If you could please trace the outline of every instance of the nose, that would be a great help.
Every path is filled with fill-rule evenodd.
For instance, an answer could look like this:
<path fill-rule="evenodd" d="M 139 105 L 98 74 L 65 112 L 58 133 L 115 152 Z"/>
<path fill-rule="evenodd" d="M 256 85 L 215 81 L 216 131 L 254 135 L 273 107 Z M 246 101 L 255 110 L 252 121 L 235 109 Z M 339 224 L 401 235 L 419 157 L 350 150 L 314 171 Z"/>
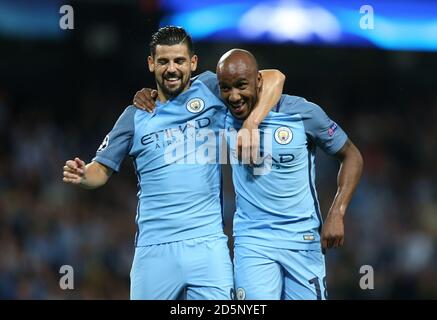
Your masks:
<path fill-rule="evenodd" d="M 176 69 L 176 64 L 172 61 L 170 61 L 168 65 L 167 72 L 173 73 L 176 72 L 177 68 Z"/>
<path fill-rule="evenodd" d="M 241 95 L 240 95 L 238 90 L 234 89 L 232 89 L 229 97 L 229 101 L 232 103 L 237 102 L 241 99 Z"/>

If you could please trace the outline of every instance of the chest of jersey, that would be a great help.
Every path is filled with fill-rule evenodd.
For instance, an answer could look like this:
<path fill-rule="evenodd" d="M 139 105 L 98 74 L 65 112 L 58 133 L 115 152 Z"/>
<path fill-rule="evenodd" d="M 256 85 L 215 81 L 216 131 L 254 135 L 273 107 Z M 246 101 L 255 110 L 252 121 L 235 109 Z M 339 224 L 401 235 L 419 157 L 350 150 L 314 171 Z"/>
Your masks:
<path fill-rule="evenodd" d="M 303 162 L 306 163 L 308 155 L 308 140 L 303 123 L 298 115 L 292 115 L 277 113 L 270 113 L 268 117 L 263 121 L 259 127 L 260 133 L 260 153 L 263 160 L 254 168 L 267 168 L 272 170 L 281 171 L 289 169 L 299 165 Z M 236 162 L 235 144 L 236 139 L 231 137 L 235 135 L 240 125 L 231 119 L 231 125 L 229 129 L 229 141 L 231 156 Z"/>
<path fill-rule="evenodd" d="M 224 108 L 219 99 L 206 94 L 200 89 L 196 89 L 184 98 L 180 97 L 163 105 L 158 105 L 153 114 L 149 114 L 145 112 L 138 112 L 135 117 L 135 131 L 130 155 L 140 160 L 142 167 L 151 169 L 165 165 L 176 163 L 194 164 L 199 162 L 196 156 L 202 148 L 210 151 L 208 155 L 203 155 L 207 162 L 212 160 L 215 155 L 218 142 L 219 133 L 224 127 Z"/>

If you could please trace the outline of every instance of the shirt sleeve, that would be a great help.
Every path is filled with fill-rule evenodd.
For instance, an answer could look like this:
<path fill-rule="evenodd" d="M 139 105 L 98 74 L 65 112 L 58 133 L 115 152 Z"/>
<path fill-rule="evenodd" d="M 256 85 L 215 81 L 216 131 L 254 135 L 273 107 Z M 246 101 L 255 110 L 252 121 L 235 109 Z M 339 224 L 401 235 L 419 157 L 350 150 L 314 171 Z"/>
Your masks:
<path fill-rule="evenodd" d="M 315 104 L 305 100 L 305 111 L 303 114 L 303 119 L 306 132 L 316 144 L 318 146 L 323 150 L 330 155 L 337 153 L 344 145 L 348 138 L 346 134 L 338 124 L 329 118 L 327 114 L 322 109 L 322 108 Z"/>
<path fill-rule="evenodd" d="M 132 146 L 134 131 L 134 117 L 136 110 L 134 106 L 128 106 L 118 119 L 113 128 L 105 138 L 96 153 L 96 155 L 93 160 L 106 166 L 117 172 L 119 171 L 122 161 L 129 152 Z"/>
<path fill-rule="evenodd" d="M 221 99 L 219 86 L 216 74 L 210 71 L 206 71 L 191 79 L 194 81 L 200 81 L 205 84 L 208 88 L 214 95 L 220 99 Z"/>

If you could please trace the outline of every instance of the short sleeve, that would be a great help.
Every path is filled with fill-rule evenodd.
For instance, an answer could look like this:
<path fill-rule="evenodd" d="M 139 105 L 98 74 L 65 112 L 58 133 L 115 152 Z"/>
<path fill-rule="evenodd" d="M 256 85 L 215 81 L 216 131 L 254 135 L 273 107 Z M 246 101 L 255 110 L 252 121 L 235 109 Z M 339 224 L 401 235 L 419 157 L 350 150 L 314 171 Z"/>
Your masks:
<path fill-rule="evenodd" d="M 102 164 L 118 172 L 123 160 L 128 153 L 132 145 L 134 132 L 134 117 L 136 110 L 134 106 L 128 106 L 118 119 L 113 128 L 104 139 L 97 151 L 94 159 L 92 160 Z"/>
<path fill-rule="evenodd" d="M 322 109 L 322 108 L 315 104 L 305 100 L 305 111 L 302 116 L 306 133 L 311 137 L 316 144 L 318 146 L 328 154 L 332 155 L 338 152 L 345 144 L 348 138 L 346 134 L 338 124 L 329 118 L 327 114 Z"/>

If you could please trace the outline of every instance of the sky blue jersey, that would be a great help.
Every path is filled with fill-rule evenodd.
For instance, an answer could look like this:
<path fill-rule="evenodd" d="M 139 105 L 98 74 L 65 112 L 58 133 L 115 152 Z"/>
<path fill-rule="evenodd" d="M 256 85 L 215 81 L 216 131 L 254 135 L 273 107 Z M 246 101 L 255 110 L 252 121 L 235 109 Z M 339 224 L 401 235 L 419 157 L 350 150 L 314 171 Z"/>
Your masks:
<path fill-rule="evenodd" d="M 264 162 L 257 166 L 239 164 L 235 159 L 235 139 L 229 138 L 230 153 L 236 197 L 237 209 L 234 219 L 234 230 L 235 242 L 241 244 L 246 243 L 292 249 L 303 250 L 320 249 L 320 230 L 322 222 L 315 186 L 315 157 L 316 145 L 331 156 L 340 150 L 347 140 L 347 136 L 340 126 L 330 119 L 319 106 L 300 97 L 287 95 L 282 95 L 281 99 L 260 125 L 261 141 L 261 150 L 264 157 Z M 230 131 L 240 129 L 243 123 L 229 114 L 226 121 Z M 271 142 L 270 150 L 266 150 L 266 140 Z M 264 172 L 259 170 L 265 168 Z"/>
<path fill-rule="evenodd" d="M 151 114 L 131 106 L 127 107 L 101 145 L 94 160 L 118 172 L 124 158 L 128 155 L 132 158 L 138 179 L 138 204 L 136 218 L 137 227 L 136 246 L 142 246 L 189 239 L 223 232 L 223 224 L 220 165 L 217 158 L 219 130 L 225 127 L 226 108 L 217 96 L 217 80 L 215 74 L 206 72 L 193 79 L 191 88 L 165 103 L 157 102 L 155 111 Z M 198 136 L 199 129 L 209 132 L 209 136 Z M 207 153 L 205 149 L 215 151 Z"/>

